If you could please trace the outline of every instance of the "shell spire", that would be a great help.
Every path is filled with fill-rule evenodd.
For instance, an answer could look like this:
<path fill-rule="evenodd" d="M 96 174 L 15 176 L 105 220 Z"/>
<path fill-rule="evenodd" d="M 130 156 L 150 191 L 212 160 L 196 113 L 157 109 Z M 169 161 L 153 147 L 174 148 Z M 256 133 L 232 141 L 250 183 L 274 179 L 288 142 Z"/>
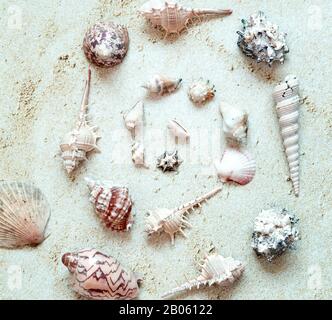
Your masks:
<path fill-rule="evenodd" d="M 273 94 L 274 99 L 276 103 L 276 110 L 279 121 L 280 128 L 290 173 L 290 178 L 292 182 L 295 195 L 299 196 L 299 122 L 298 122 L 300 113 L 299 112 L 300 99 L 299 94 L 299 82 L 296 76 L 292 75 L 288 75 L 285 80 L 275 87 Z"/>

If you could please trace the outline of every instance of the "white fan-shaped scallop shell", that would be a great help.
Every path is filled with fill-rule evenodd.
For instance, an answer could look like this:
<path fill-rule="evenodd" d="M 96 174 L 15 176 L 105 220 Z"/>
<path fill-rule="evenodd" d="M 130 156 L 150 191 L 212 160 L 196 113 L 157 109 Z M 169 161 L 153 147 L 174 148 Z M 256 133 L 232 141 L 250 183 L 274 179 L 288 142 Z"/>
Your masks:
<path fill-rule="evenodd" d="M 245 144 L 247 140 L 247 133 L 248 125 L 247 127 L 248 114 L 244 111 L 240 109 L 234 107 L 224 102 L 220 104 L 220 112 L 222 116 L 223 120 L 223 131 L 227 139 L 231 142 L 241 143 Z"/>
<path fill-rule="evenodd" d="M 288 75 L 285 80 L 275 87 L 273 94 L 276 104 L 276 109 L 279 121 L 280 128 L 286 155 L 289 167 L 291 182 L 292 180 L 295 195 L 298 196 L 299 192 L 299 114 L 299 108 L 300 104 L 299 89 L 299 82 L 296 76 L 292 75 Z"/>
<path fill-rule="evenodd" d="M 182 80 L 183 79 L 175 79 L 160 75 L 154 75 L 147 83 L 143 85 L 143 89 L 144 88 L 148 90 L 149 94 L 154 95 L 161 96 L 165 94 L 171 93 L 178 89 L 181 84 Z"/>
<path fill-rule="evenodd" d="M 225 182 L 229 181 L 233 181 L 238 183 L 244 185 L 252 181 L 254 177 L 256 169 L 256 164 L 254 159 L 250 153 L 246 150 L 233 148 L 227 148 L 224 152 L 220 161 L 216 161 L 215 164 L 218 176 L 221 181 Z"/>
<path fill-rule="evenodd" d="M 25 246 L 26 245 L 36 245 L 42 242 L 45 238 L 45 230 L 50 215 L 50 211 L 48 203 L 45 197 L 40 190 L 29 183 L 11 182 L 0 182 L 0 247 L 12 248 Z"/>
<path fill-rule="evenodd" d="M 167 127 L 175 138 L 180 140 L 182 141 L 186 141 L 186 142 L 190 139 L 190 135 L 187 129 L 175 119 L 171 120 L 170 120 Z"/>

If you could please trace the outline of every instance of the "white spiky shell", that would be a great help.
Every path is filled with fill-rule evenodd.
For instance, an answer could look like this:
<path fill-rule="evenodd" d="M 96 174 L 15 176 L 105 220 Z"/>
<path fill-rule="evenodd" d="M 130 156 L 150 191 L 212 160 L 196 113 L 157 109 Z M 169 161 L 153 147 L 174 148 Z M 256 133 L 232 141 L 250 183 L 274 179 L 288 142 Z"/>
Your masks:
<path fill-rule="evenodd" d="M 190 135 L 187 129 L 175 119 L 171 120 L 170 120 L 167 126 L 167 127 L 175 138 L 176 140 L 187 141 L 185 142 L 189 141 L 190 137 Z"/>
<path fill-rule="evenodd" d="M 236 260 L 231 257 L 224 258 L 222 255 L 213 254 L 205 257 L 205 258 L 201 266 L 201 273 L 196 279 L 190 280 L 176 288 L 169 291 L 163 294 L 162 297 L 170 296 L 180 292 L 192 290 L 194 288 L 198 289 L 204 286 L 211 286 L 215 284 L 221 286 L 228 286 L 235 282 L 241 276 L 244 271 L 244 266 L 241 262 Z"/>
<path fill-rule="evenodd" d="M 143 125 L 144 111 L 144 104 L 142 101 L 138 101 L 131 109 L 124 114 L 124 120 L 126 128 L 131 132 L 138 129 Z"/>
<path fill-rule="evenodd" d="M 0 182 L 0 247 L 10 248 L 21 247 L 27 245 L 36 245 L 44 241 L 45 237 L 45 231 L 50 215 L 50 211 L 48 203 L 45 197 L 39 189 L 35 187 L 30 183 L 10 182 Z"/>
<path fill-rule="evenodd" d="M 256 164 L 254 159 L 250 153 L 246 150 L 242 149 L 231 148 L 227 147 L 224 152 L 220 161 L 219 160 L 215 162 L 215 165 L 219 179 L 223 182 L 232 181 L 236 182 L 242 185 L 244 185 L 252 181 L 254 177 L 256 169 Z"/>
<path fill-rule="evenodd" d="M 205 81 L 202 79 L 198 79 L 200 80 L 196 81 L 189 87 L 188 92 L 188 96 L 192 102 L 197 103 L 195 104 L 201 105 L 208 101 L 212 99 L 215 95 L 216 89 L 215 91 L 215 86 L 210 84 L 209 80 Z"/>
<path fill-rule="evenodd" d="M 299 89 L 299 82 L 296 76 L 292 75 L 288 75 L 285 80 L 275 87 L 273 94 L 274 99 L 276 103 L 276 109 L 282 137 L 289 168 L 290 176 L 293 186 L 295 195 L 299 196 L 299 120 L 299 108 L 300 104 Z"/>
<path fill-rule="evenodd" d="M 183 229 L 187 227 L 191 227 L 192 226 L 188 223 L 186 215 L 192 210 L 196 207 L 201 207 L 201 204 L 209 199 L 216 194 L 221 191 L 222 187 L 217 187 L 210 192 L 187 203 L 179 207 L 174 209 L 160 208 L 149 212 L 146 218 L 146 232 L 150 235 L 161 232 L 165 232 L 170 236 L 172 245 L 174 245 L 175 239 L 175 234 L 179 232 L 186 237 L 185 232 L 184 234 Z"/>
<path fill-rule="evenodd" d="M 247 138 L 247 131 L 248 127 L 247 124 L 248 118 L 248 114 L 244 111 L 240 109 L 236 108 L 224 102 L 220 104 L 219 109 L 223 119 L 223 131 L 227 139 L 231 142 L 246 144 Z"/>
<path fill-rule="evenodd" d="M 170 78 L 166 76 L 160 75 L 154 75 L 147 83 L 143 85 L 143 89 L 144 88 L 148 90 L 149 94 L 154 95 L 161 96 L 165 94 L 171 93 L 178 89 L 182 81 L 182 79 L 176 79 Z"/>

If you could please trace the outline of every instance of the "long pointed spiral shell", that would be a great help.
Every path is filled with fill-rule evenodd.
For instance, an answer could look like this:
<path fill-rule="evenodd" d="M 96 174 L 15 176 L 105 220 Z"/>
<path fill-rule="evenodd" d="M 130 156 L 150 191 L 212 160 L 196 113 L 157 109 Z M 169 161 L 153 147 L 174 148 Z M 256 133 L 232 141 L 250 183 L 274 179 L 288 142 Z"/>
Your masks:
<path fill-rule="evenodd" d="M 14 182 L 10 183 L 6 182 L 0 182 L 0 247 L 12 248 L 25 246 L 26 245 L 36 245 L 44 241 L 45 237 L 45 231 L 50 215 L 50 211 L 48 203 L 41 191 L 29 183 L 24 183 Z"/>
<path fill-rule="evenodd" d="M 299 90 L 299 82 L 296 76 L 292 75 L 288 75 L 285 80 L 275 87 L 273 94 L 274 99 L 276 103 L 276 109 L 279 121 L 280 128 L 286 155 L 289 167 L 290 176 L 293 186 L 295 195 L 299 196 L 299 120 L 299 107 L 300 103 Z"/>

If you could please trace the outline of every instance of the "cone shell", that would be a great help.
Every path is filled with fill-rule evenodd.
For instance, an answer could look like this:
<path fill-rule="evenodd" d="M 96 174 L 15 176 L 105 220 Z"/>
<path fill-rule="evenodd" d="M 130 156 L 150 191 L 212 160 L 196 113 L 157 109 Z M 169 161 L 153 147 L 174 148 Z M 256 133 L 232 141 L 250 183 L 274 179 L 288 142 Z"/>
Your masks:
<path fill-rule="evenodd" d="M 162 96 L 163 95 L 171 93 L 178 89 L 182 81 L 182 79 L 175 79 L 160 75 L 154 75 L 145 85 L 144 83 L 143 88 L 147 89 L 149 93 L 149 94 L 154 95 Z"/>
<path fill-rule="evenodd" d="M 142 101 L 138 101 L 131 109 L 124 114 L 124 119 L 125 125 L 128 130 L 133 131 L 137 129 L 141 126 L 143 125 L 144 111 L 144 104 Z"/>
<path fill-rule="evenodd" d="M 132 272 L 127 270 L 114 258 L 98 251 L 94 249 L 88 249 L 75 252 L 62 255 L 62 261 L 72 275 L 73 281 L 73 289 L 80 295 L 89 299 L 98 300 L 127 300 L 136 298 L 139 292 L 138 282 L 142 281 Z"/>
<path fill-rule="evenodd" d="M 171 120 L 170 120 L 167 126 L 170 131 L 175 138 L 175 139 L 183 141 L 188 142 L 190 138 L 190 135 L 187 129 L 175 119 Z"/>
<path fill-rule="evenodd" d="M 21 247 L 27 245 L 36 245 L 44 241 L 45 237 L 45 231 L 50 214 L 50 211 L 48 203 L 45 197 L 40 190 L 29 183 L 11 182 L 0 182 L 0 247 L 10 248 Z"/>
<path fill-rule="evenodd" d="M 237 182 L 239 184 L 243 185 L 247 184 L 252 181 L 254 177 L 256 169 L 255 161 L 252 156 L 248 151 L 241 149 L 231 148 L 227 148 L 224 152 L 220 161 L 216 161 L 215 165 L 216 167 L 219 179 L 224 182 L 231 181 Z"/>
<path fill-rule="evenodd" d="M 133 223 L 133 220 L 131 215 L 132 207 L 132 202 L 129 193 L 128 189 L 124 187 L 109 187 L 101 183 L 95 181 L 89 178 L 86 178 L 87 183 L 90 190 L 90 202 L 94 204 L 96 213 L 104 223 L 106 227 L 114 231 L 129 231 Z"/>

